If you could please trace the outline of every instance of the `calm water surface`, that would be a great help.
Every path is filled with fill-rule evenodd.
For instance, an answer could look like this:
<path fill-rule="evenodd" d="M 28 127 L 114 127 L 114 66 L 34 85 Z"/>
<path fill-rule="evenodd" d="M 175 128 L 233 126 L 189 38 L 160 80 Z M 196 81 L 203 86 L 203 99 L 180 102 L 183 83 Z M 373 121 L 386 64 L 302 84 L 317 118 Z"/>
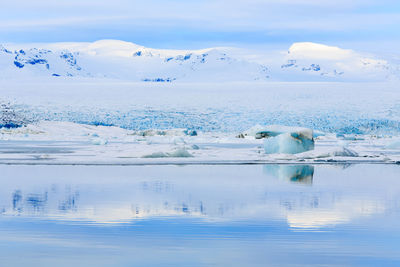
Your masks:
<path fill-rule="evenodd" d="M 1 165 L 0 170 L 0 266 L 246 266 L 400 266 L 400 165 L 332 165 L 328 166 L 288 165 L 196 166 L 135 166 L 129 167 L 107 166 L 13 166 Z"/>

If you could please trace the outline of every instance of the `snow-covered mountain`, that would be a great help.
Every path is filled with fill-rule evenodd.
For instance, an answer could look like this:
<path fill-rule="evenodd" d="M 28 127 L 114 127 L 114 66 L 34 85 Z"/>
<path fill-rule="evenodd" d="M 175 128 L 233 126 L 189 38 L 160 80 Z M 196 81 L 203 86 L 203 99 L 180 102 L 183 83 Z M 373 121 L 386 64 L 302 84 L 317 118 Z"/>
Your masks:
<path fill-rule="evenodd" d="M 374 56 L 366 56 L 351 50 L 343 49 L 336 47 L 313 43 L 295 43 L 289 49 L 284 57 L 284 63 L 279 67 L 282 69 L 275 74 L 285 80 L 303 80 L 307 81 L 310 80 L 347 81 L 385 81 L 395 79 L 399 77 L 399 70 L 397 66 Z"/>
<path fill-rule="evenodd" d="M 237 81 L 384 81 L 398 78 L 399 67 L 386 61 L 370 56 L 365 56 L 350 50 L 313 43 L 294 43 L 286 53 L 279 52 L 261 51 L 259 55 L 243 50 L 228 48 L 212 48 L 200 50 L 165 50 L 148 48 L 127 42 L 111 40 L 103 40 L 92 43 L 65 43 L 21 45 L 0 45 L 0 78 L 9 79 L 34 76 L 65 77 L 99 77 L 134 81 L 155 82 L 173 82 L 177 81 L 196 82 Z"/>

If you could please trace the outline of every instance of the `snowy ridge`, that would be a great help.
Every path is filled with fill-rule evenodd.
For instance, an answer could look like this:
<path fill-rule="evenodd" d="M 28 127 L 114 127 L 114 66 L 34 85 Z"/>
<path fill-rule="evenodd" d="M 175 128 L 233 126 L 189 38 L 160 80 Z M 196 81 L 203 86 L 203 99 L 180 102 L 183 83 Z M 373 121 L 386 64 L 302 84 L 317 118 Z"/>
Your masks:
<path fill-rule="evenodd" d="M 109 40 L 103 40 L 92 43 L 71 43 L 47 44 L 28 46 L 13 46 L 7 49 L 3 46 L 0 50 L 0 67 L 3 78 L 18 77 L 27 75 L 58 76 L 96 77 L 149 82 L 171 82 L 176 80 L 197 81 L 206 79 L 218 81 L 243 80 L 267 80 L 267 68 L 262 65 L 231 57 L 225 50 L 217 48 L 192 51 L 170 50 L 161 50 L 146 48 L 132 43 Z"/>
<path fill-rule="evenodd" d="M 365 56 L 353 51 L 325 45 L 312 43 L 294 43 L 286 53 L 276 53 L 269 51 L 261 51 L 259 56 L 245 50 L 229 48 L 212 48 L 200 50 L 167 50 L 147 48 L 133 43 L 113 40 L 102 40 L 91 43 L 67 43 L 16 45 L 0 45 L 0 78 L 15 78 L 35 76 L 99 77 L 133 81 L 156 82 L 172 82 L 176 81 L 193 82 L 205 81 L 210 82 L 233 81 L 384 81 L 398 79 L 400 71 L 397 65 L 373 56 Z"/>
<path fill-rule="evenodd" d="M 335 47 L 312 43 L 294 43 L 289 49 L 285 59 L 285 63 L 281 65 L 281 69 L 285 73 L 287 77 L 291 77 L 296 80 L 305 79 L 304 73 L 308 74 L 307 80 L 314 78 L 319 78 L 323 77 L 327 80 L 361 81 L 390 80 L 398 78 L 398 66 L 392 65 L 387 61 L 373 57 L 368 57 L 355 52 L 351 50 L 343 49 Z"/>

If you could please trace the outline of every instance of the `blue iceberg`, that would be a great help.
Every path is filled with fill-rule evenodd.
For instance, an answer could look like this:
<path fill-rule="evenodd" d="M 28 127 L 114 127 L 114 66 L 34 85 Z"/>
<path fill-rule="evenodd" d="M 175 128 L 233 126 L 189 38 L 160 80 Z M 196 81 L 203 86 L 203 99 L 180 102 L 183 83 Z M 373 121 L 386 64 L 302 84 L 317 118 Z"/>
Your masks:
<path fill-rule="evenodd" d="M 256 138 L 265 138 L 264 145 L 264 149 L 266 154 L 276 154 L 280 153 L 289 154 L 295 154 L 300 153 L 314 149 L 314 145 L 313 130 L 306 128 L 295 127 L 277 126 L 270 126 L 263 130 L 256 133 Z"/>

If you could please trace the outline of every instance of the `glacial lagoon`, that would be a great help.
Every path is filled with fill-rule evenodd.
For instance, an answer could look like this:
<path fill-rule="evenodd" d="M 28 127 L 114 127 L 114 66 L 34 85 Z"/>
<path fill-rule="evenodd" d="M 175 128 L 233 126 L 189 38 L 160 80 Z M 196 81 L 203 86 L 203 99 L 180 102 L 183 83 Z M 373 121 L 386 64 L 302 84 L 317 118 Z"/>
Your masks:
<path fill-rule="evenodd" d="M 0 165 L 0 266 L 238 266 L 400 266 L 400 166 L 387 164 L 325 165 L 271 165 L 223 165 L 159 166 L 92 166 Z"/>

